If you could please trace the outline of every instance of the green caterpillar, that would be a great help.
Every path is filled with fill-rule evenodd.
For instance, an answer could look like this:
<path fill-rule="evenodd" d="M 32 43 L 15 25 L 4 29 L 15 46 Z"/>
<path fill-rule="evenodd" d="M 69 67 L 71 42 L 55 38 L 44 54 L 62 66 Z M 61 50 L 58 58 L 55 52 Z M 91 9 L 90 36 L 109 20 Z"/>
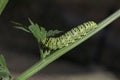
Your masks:
<path fill-rule="evenodd" d="M 63 35 L 62 35 L 59 37 L 54 37 L 46 38 L 42 40 L 42 44 L 47 48 L 51 50 L 54 50 L 62 48 L 69 45 L 69 44 L 74 43 L 77 39 L 81 39 L 83 36 L 87 35 L 88 32 L 96 28 L 97 26 L 97 24 L 93 21 L 89 21 L 84 23 L 80 25 L 79 25 L 76 27 L 67 32 Z"/>

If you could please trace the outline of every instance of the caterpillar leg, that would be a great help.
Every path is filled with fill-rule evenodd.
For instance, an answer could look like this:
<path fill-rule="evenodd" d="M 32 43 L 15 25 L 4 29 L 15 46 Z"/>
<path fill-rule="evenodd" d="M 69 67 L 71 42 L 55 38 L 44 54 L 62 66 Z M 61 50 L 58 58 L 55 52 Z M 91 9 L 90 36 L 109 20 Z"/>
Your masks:
<path fill-rule="evenodd" d="M 56 44 L 57 48 L 59 49 L 63 47 L 63 43 L 62 45 L 61 41 L 59 36 L 58 38 L 56 38 L 57 43 Z"/>
<path fill-rule="evenodd" d="M 81 37 L 80 33 L 79 35 L 80 32 L 78 28 L 73 28 L 71 31 L 72 35 L 74 39 L 80 39 Z"/>
<path fill-rule="evenodd" d="M 56 50 L 57 49 L 56 42 L 57 44 L 56 38 L 52 38 L 50 45 L 51 45 L 51 49 Z"/>
<path fill-rule="evenodd" d="M 65 35 L 61 35 L 63 36 L 60 36 L 61 44 L 64 46 L 68 46 L 68 43 Z"/>
<path fill-rule="evenodd" d="M 84 26 L 85 25 L 80 25 L 76 28 L 78 28 L 80 32 L 79 33 L 80 36 L 85 36 L 86 35 L 86 31 L 84 30 L 86 30 Z"/>

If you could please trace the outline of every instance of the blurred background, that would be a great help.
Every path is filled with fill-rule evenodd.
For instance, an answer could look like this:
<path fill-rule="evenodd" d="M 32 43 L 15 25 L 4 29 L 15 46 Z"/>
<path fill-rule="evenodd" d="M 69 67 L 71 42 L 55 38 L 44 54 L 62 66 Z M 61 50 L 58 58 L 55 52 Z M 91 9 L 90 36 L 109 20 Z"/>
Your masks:
<path fill-rule="evenodd" d="M 38 48 L 37 43 L 34 37 L 30 34 L 17 29 L 13 28 L 13 24 L 10 22 L 13 21 L 19 22 L 25 25 L 29 25 L 28 18 L 30 18 L 35 22 L 44 27 L 48 30 L 53 29 L 53 30 L 57 29 L 65 32 L 82 23 L 87 21 L 92 20 L 98 23 L 114 12 L 118 9 L 120 8 L 120 0 L 87 0 L 33 0 L 10 0 L 2 15 L 0 17 L 0 53 L 3 54 L 6 58 L 9 68 L 14 75 L 18 75 L 39 60 L 39 52 Z M 31 78 L 30 80 L 66 80 L 119 80 L 120 78 L 120 24 L 120 18 L 119 18 L 104 29 L 80 45 L 73 49 L 63 56 L 54 62 L 44 69 L 38 74 Z"/>

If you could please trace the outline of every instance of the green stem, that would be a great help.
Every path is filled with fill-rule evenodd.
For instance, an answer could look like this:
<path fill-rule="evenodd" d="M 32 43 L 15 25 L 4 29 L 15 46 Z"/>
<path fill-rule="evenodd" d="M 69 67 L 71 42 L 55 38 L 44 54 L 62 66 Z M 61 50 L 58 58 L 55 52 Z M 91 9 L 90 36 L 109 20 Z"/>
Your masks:
<path fill-rule="evenodd" d="M 39 61 L 30 68 L 14 79 L 15 80 L 26 80 L 27 79 L 42 69 L 49 64 L 57 59 L 64 54 L 78 45 L 84 41 L 89 38 L 102 29 L 113 21 L 117 19 L 119 16 L 120 18 L 120 9 L 113 14 L 98 24 L 98 28 L 97 28 L 93 31 L 92 31 L 82 39 L 81 40 L 77 40 L 75 43 L 71 44 L 68 46 L 59 50 L 58 50 L 50 55 L 51 56 L 46 57 L 46 59 Z"/>

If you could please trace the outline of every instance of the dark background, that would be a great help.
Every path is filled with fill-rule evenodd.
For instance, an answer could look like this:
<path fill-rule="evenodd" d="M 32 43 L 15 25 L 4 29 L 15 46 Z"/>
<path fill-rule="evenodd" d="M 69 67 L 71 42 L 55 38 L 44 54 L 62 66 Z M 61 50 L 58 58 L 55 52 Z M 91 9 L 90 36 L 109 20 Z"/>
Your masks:
<path fill-rule="evenodd" d="M 57 29 L 65 32 L 82 23 L 87 21 L 92 20 L 98 23 L 114 12 L 118 9 L 120 8 L 120 1 L 118 0 L 67 0 L 19 0 L 10 0 L 2 15 L 0 17 L 0 47 L 1 53 L 6 53 L 3 51 L 7 51 L 7 54 L 4 54 L 8 61 L 10 59 L 10 55 L 16 55 L 22 56 L 26 55 L 27 56 L 31 55 L 33 60 L 37 60 L 39 59 L 39 55 L 37 43 L 34 37 L 30 34 L 16 29 L 12 27 L 14 25 L 10 22 L 13 21 L 19 22 L 25 25 L 29 25 L 28 18 L 30 18 L 35 22 L 44 27 L 48 30 L 53 29 L 53 30 Z M 118 74 L 119 74 L 120 70 L 120 23 L 120 19 L 117 19 L 104 29 L 83 43 L 79 46 L 70 51 L 59 59 L 59 60 L 66 61 L 82 66 L 87 66 L 93 64 L 102 65 L 108 69 Z"/>

